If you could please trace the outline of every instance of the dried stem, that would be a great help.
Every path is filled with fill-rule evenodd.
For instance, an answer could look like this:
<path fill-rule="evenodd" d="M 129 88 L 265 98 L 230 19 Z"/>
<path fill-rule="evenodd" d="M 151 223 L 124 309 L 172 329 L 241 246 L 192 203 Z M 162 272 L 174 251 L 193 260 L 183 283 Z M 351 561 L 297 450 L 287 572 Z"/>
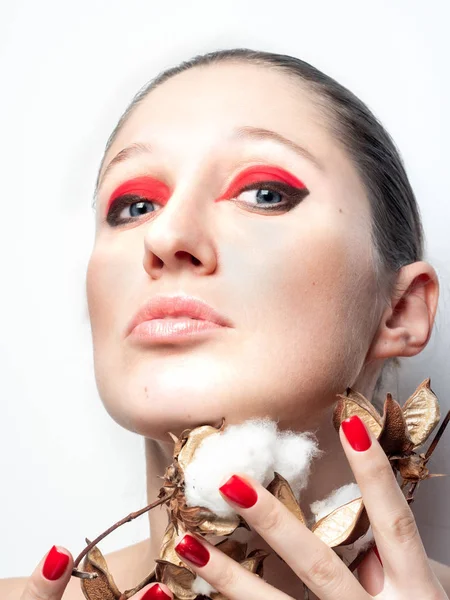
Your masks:
<path fill-rule="evenodd" d="M 72 575 L 83 579 L 92 579 L 96 577 L 97 573 L 87 573 L 76 569 L 82 558 L 99 542 L 120 526 L 138 517 L 155 507 L 162 504 L 168 500 L 175 494 L 176 487 L 173 492 L 154 502 L 140 510 L 129 514 L 129 515 L 112 526 L 100 535 L 93 541 L 88 544 L 74 561 L 74 567 L 72 571 Z"/>
<path fill-rule="evenodd" d="M 425 455 L 424 461 L 424 465 L 428 462 L 436 447 L 450 420 L 450 409 L 446 415 L 437 432 Z M 407 500 L 409 504 L 414 501 L 413 496 L 414 492 L 420 481 L 413 482 L 409 490 Z"/>
<path fill-rule="evenodd" d="M 425 463 L 428 461 L 445 429 L 450 419 L 450 410 L 449 410 L 433 440 L 428 449 L 425 455 Z"/>

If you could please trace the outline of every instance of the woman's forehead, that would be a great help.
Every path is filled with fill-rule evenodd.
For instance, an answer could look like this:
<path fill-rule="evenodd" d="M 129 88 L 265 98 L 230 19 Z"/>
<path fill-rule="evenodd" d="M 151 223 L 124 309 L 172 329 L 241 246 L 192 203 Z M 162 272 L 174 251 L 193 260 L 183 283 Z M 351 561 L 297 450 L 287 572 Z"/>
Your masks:
<path fill-rule="evenodd" d="M 299 143 L 321 144 L 333 142 L 325 124 L 325 119 L 312 94 L 299 82 L 297 86 L 287 75 L 265 67 L 241 64 L 225 64 L 193 68 L 172 77 L 152 90 L 139 105 L 134 108 L 116 139 L 115 150 L 139 139 L 160 138 L 168 144 L 187 136 L 191 145 L 203 143 L 215 137 L 222 139 L 234 129 L 245 126 L 264 128 L 278 133 Z"/>

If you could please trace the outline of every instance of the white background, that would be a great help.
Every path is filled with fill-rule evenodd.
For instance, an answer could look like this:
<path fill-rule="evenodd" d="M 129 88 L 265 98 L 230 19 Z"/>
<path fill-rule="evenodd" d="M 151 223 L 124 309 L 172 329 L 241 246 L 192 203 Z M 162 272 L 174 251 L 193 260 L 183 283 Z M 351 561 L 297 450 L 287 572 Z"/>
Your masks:
<path fill-rule="evenodd" d="M 1 286 L 0 535 L 0 577 L 27 576 L 53 544 L 65 546 L 76 556 L 85 546 L 85 537 L 92 539 L 122 517 L 146 505 L 143 439 L 119 427 L 107 414 L 96 392 L 84 283 L 85 271 L 94 236 L 94 215 L 91 206 L 94 183 L 106 140 L 129 101 L 142 85 L 164 69 L 198 53 L 239 46 L 295 55 L 315 65 L 357 93 L 386 125 L 401 151 L 421 208 L 427 239 L 427 258 L 437 270 L 441 280 L 441 298 L 436 327 L 428 347 L 420 356 L 403 360 L 398 385 L 394 378 L 390 389 L 401 404 L 428 375 L 440 400 L 443 414 L 450 408 L 449 339 L 450 254 L 449 151 L 450 126 L 449 7 L 447 0 L 435 1 L 261 1 L 98 1 L 14 0 L 0 5 L 0 33 Z M 429 479 L 418 488 L 413 506 L 429 557 L 450 565 L 450 477 Z M 116 530 L 99 546 L 104 554 L 149 537 L 147 515 Z M 450 426 L 429 464 L 432 472 L 450 473 Z"/>

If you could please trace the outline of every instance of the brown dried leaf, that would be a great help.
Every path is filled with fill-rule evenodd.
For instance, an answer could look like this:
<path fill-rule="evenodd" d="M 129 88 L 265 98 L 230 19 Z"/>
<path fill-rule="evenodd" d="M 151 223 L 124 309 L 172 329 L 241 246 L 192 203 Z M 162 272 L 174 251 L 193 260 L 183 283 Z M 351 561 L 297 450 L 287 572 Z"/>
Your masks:
<path fill-rule="evenodd" d="M 421 446 L 427 439 L 440 421 L 440 407 L 436 396 L 430 386 L 430 377 L 421 383 L 402 407 L 403 414 L 407 425 L 410 437 L 415 447 Z"/>
<path fill-rule="evenodd" d="M 242 566 L 253 573 L 261 577 L 263 576 L 263 562 L 266 557 L 269 556 L 269 553 L 263 550 L 259 549 L 255 549 L 248 554 L 247 558 L 240 562 L 241 566 Z"/>
<path fill-rule="evenodd" d="M 233 534 L 234 530 L 242 524 L 242 519 L 240 519 L 239 515 L 235 514 L 228 517 L 220 517 L 215 515 L 215 513 L 211 513 L 214 517 L 210 519 L 207 519 L 200 524 L 197 528 L 197 532 L 202 533 L 220 536 Z"/>
<path fill-rule="evenodd" d="M 97 546 L 94 546 L 86 555 L 82 564 L 82 570 L 90 573 L 95 572 L 99 575 L 94 579 L 80 579 L 81 587 L 84 595 L 87 600 L 118 600 L 122 594 L 117 587 L 112 576 L 109 571 L 105 558 Z M 86 540 L 87 544 L 91 543 L 87 538 Z"/>
<path fill-rule="evenodd" d="M 362 496 L 349 502 L 336 509 L 315 523 L 311 529 L 321 540 L 331 548 L 354 543 L 358 539 L 367 532 L 370 524 L 367 513 L 363 504 Z"/>
<path fill-rule="evenodd" d="M 274 471 L 275 477 L 266 488 L 270 492 L 288 508 L 292 514 L 298 518 L 302 523 L 306 525 L 306 520 L 290 485 L 288 481 L 278 473 Z"/>
<path fill-rule="evenodd" d="M 408 454 L 412 451 L 414 446 L 411 440 L 403 413 L 402 409 L 398 403 L 393 399 L 391 394 L 387 392 L 387 397 L 384 404 L 383 411 L 383 425 L 378 440 L 384 451 L 387 455 L 400 454 Z"/>
<path fill-rule="evenodd" d="M 378 439 L 382 426 L 382 419 L 372 404 L 360 393 L 348 388 L 345 396 L 340 394 L 337 395 L 339 399 L 337 402 L 333 412 L 333 425 L 338 433 L 342 421 L 354 415 L 360 416 L 359 417 Z"/>
<path fill-rule="evenodd" d="M 414 482 L 412 481 L 423 480 L 429 478 L 429 471 L 424 462 L 424 455 L 414 454 L 405 459 L 399 459 L 396 464 L 400 472 L 401 476 L 404 480 Z"/>
<path fill-rule="evenodd" d="M 218 517 L 210 509 L 200 506 L 187 506 L 186 504 L 184 495 L 180 494 L 178 498 L 178 517 L 183 523 L 186 529 L 193 532 L 206 520 L 214 520 Z"/>
<path fill-rule="evenodd" d="M 216 547 L 231 558 L 237 562 L 241 562 L 245 559 L 247 550 L 247 543 L 236 540 L 230 538 L 226 538 L 226 539 L 216 544 Z"/>
<path fill-rule="evenodd" d="M 165 560 L 160 559 L 156 559 L 157 566 L 156 569 L 156 574 L 157 580 L 167 585 L 174 595 L 176 599 L 183 600 L 194 600 L 197 598 L 197 594 L 191 590 L 196 574 L 184 567 L 173 564 Z"/>
<path fill-rule="evenodd" d="M 183 567 L 193 574 L 195 573 L 187 564 L 182 561 L 174 549 L 176 539 L 178 535 L 172 522 L 169 522 L 164 535 L 160 550 L 159 558 L 164 561 L 168 562 L 173 565 Z M 183 535 L 186 531 L 179 523 L 179 533 Z"/>

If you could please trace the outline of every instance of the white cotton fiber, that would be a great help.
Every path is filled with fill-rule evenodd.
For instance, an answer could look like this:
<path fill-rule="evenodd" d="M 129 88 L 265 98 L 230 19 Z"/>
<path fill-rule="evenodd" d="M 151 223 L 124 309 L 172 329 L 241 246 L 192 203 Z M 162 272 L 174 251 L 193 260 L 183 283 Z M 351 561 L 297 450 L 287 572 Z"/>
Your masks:
<path fill-rule="evenodd" d="M 355 483 L 350 483 L 334 490 L 327 498 L 313 502 L 310 506 L 311 511 L 315 516 L 315 522 L 316 522 L 330 513 L 337 508 L 357 498 L 362 496 L 359 486 Z"/>
<path fill-rule="evenodd" d="M 222 497 L 218 489 L 233 473 L 247 474 L 266 486 L 273 480 L 275 471 L 288 480 L 297 497 L 300 490 L 306 486 L 312 459 L 324 453 L 318 449 L 316 439 L 312 433 L 279 432 L 275 422 L 269 419 L 249 419 L 245 423 L 228 426 L 223 432 L 206 437 L 196 451 L 193 459 L 185 471 L 185 497 L 188 506 L 205 506 L 218 515 L 224 517 L 234 515 L 235 511 Z"/>
<path fill-rule="evenodd" d="M 205 580 L 198 575 L 197 574 L 191 587 L 192 591 L 197 594 L 202 595 L 208 596 L 212 593 L 218 591 Z"/>

